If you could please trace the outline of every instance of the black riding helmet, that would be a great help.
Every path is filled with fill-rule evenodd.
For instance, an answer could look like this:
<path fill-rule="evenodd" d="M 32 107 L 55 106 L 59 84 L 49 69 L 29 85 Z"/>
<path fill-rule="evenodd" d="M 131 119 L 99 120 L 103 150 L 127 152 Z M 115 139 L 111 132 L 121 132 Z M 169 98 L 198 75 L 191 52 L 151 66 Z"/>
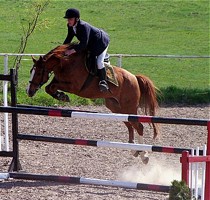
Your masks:
<path fill-rule="evenodd" d="M 79 10 L 78 10 L 74 8 L 71 8 L 67 10 L 65 14 L 64 18 L 68 18 L 66 19 L 71 18 L 80 18 L 80 14 Z"/>

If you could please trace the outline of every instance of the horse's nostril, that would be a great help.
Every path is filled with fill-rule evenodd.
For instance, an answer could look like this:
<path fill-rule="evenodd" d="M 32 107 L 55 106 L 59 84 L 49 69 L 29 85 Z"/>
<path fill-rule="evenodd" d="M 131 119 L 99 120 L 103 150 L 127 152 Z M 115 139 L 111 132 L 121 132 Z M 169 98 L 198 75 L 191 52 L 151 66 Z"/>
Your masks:
<path fill-rule="evenodd" d="M 27 88 L 26 92 L 29 97 L 32 97 L 34 94 L 34 92 L 28 89 Z"/>

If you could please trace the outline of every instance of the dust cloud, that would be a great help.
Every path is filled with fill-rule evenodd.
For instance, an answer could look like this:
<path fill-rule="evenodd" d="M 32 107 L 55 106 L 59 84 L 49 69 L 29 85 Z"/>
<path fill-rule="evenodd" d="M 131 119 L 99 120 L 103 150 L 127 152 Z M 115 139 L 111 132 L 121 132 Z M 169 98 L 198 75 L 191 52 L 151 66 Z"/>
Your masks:
<path fill-rule="evenodd" d="M 168 165 L 171 163 L 165 163 L 158 160 L 152 160 L 154 161 L 150 162 L 146 165 L 140 164 L 142 165 L 131 166 L 125 169 L 121 170 L 118 175 L 118 178 L 123 181 L 135 182 L 142 183 L 150 184 L 165 185 L 171 185 L 172 180 L 176 180 L 180 181 L 181 179 L 181 164 L 179 168 L 179 166 L 174 166 Z"/>

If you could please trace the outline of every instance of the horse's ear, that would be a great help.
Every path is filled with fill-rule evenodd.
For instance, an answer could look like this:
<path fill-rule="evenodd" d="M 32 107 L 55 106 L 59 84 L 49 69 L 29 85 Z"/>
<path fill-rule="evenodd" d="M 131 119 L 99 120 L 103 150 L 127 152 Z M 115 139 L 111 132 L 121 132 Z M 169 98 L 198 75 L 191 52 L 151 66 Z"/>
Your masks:
<path fill-rule="evenodd" d="M 40 56 L 39 59 L 39 61 L 43 61 L 43 56 Z"/>
<path fill-rule="evenodd" d="M 31 56 L 34 63 L 36 63 L 37 62 L 35 58 L 33 57 L 35 56 Z"/>

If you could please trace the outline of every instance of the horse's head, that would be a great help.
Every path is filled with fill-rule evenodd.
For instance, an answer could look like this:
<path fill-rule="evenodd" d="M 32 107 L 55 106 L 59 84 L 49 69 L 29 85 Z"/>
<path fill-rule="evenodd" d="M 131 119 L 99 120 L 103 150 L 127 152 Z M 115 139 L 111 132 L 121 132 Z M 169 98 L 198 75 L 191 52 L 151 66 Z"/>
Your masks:
<path fill-rule="evenodd" d="M 68 73 L 69 76 L 71 69 L 72 71 L 76 68 L 78 72 L 79 69 L 77 69 L 78 67 L 71 67 L 76 65 L 74 64 L 79 57 L 74 55 L 73 55 L 69 57 L 65 56 L 65 51 L 72 46 L 66 45 L 61 45 L 52 50 L 44 56 L 40 56 L 39 60 L 36 60 L 32 57 L 34 63 L 32 68 L 30 72 L 31 73 L 31 77 L 26 91 L 29 97 L 30 97 L 34 96 L 37 90 L 44 84 L 49 80 L 49 73 L 53 71 L 55 76 L 61 72 L 61 70 L 63 74 Z M 68 70 L 63 70 L 66 68 Z M 82 64 L 78 64 L 78 65 L 82 65 L 83 63 Z"/>
<path fill-rule="evenodd" d="M 36 92 L 39 88 L 48 81 L 49 77 L 49 72 L 50 72 L 45 66 L 45 61 L 41 55 L 39 59 L 40 60 L 34 60 L 36 59 L 32 57 L 34 63 L 31 70 L 30 71 L 31 76 L 30 79 L 29 84 L 26 90 L 27 93 L 29 97 L 30 97 L 34 96 Z"/>

